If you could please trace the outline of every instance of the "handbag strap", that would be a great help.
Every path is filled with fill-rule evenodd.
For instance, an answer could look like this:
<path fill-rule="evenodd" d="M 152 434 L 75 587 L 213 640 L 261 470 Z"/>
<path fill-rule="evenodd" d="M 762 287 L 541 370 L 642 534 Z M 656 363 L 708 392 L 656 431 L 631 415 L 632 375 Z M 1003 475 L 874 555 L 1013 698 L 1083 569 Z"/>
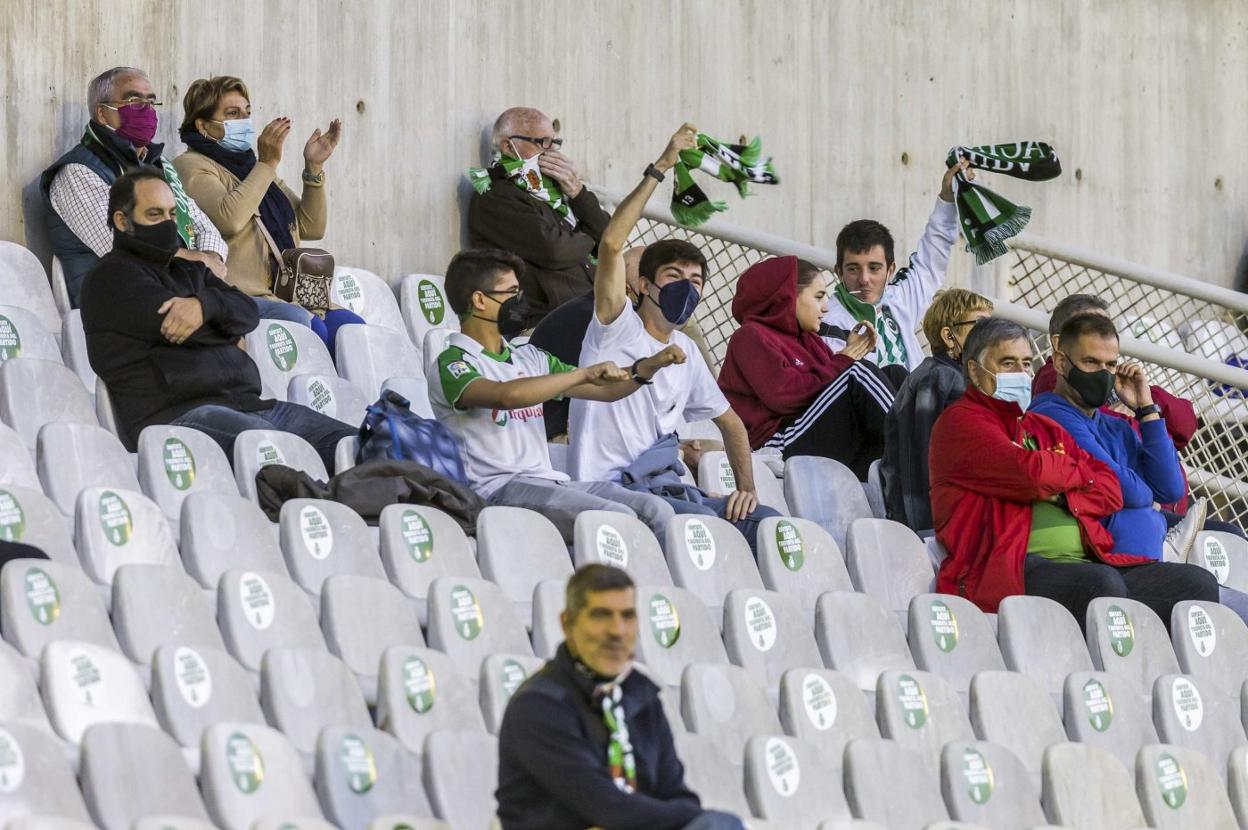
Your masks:
<path fill-rule="evenodd" d="M 282 253 L 275 241 L 259 216 L 255 216 L 254 220 L 259 228 L 261 233 L 267 242 L 268 246 L 276 261 L 279 272 L 284 266 L 284 262 Z"/>

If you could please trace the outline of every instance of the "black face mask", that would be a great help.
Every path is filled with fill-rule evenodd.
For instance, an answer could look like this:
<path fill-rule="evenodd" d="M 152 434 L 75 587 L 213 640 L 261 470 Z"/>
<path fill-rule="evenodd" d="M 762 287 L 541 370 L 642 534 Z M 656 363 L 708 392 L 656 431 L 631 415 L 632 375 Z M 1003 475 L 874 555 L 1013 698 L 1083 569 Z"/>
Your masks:
<path fill-rule="evenodd" d="M 529 304 L 522 290 L 500 303 L 497 317 L 493 319 L 473 315 L 480 319 L 497 324 L 501 336 L 509 339 L 521 333 L 524 329 L 529 310 Z M 486 296 L 494 302 L 499 302 L 487 293 Z"/>
<path fill-rule="evenodd" d="M 1114 373 L 1108 370 L 1088 371 L 1079 369 L 1069 357 L 1063 353 L 1070 364 L 1070 368 L 1065 376 L 1066 381 L 1077 394 L 1085 406 L 1095 409 L 1105 405 L 1114 387 L 1115 379 Z"/>
<path fill-rule="evenodd" d="M 182 246 L 182 240 L 174 220 L 168 220 L 151 225 L 145 225 L 132 222 L 130 231 L 115 231 L 115 239 L 124 247 L 151 258 L 169 260 Z"/>

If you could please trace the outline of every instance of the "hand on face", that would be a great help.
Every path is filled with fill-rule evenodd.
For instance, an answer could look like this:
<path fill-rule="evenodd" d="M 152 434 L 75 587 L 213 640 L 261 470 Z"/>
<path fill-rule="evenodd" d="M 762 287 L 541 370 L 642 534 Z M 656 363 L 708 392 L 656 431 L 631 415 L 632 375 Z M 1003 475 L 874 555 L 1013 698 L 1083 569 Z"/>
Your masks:
<path fill-rule="evenodd" d="M 539 160 L 539 169 L 557 183 L 563 192 L 569 199 L 574 198 L 579 194 L 583 186 L 579 173 L 572 161 L 558 150 L 552 149 L 541 153 Z"/>
<path fill-rule="evenodd" d="M 1135 362 L 1119 363 L 1115 373 L 1115 389 L 1119 397 L 1125 405 L 1134 410 L 1152 404 L 1153 400 L 1147 374 L 1142 364 Z"/>

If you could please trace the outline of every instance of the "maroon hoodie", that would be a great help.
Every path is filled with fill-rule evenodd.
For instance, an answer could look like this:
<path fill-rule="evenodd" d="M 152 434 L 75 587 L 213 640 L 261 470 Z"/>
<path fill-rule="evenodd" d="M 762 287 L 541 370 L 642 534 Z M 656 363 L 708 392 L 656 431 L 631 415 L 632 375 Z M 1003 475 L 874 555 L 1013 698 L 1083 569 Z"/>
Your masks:
<path fill-rule="evenodd" d="M 741 327 L 730 338 L 725 360 L 718 379 L 719 386 L 747 428 L 751 447 L 758 450 L 777 432 L 782 423 L 802 414 L 832 380 L 852 365 L 853 359 L 833 352 L 817 333 L 799 331 L 796 316 L 798 258 L 789 256 L 766 259 L 752 266 L 740 276 L 731 312 Z"/>

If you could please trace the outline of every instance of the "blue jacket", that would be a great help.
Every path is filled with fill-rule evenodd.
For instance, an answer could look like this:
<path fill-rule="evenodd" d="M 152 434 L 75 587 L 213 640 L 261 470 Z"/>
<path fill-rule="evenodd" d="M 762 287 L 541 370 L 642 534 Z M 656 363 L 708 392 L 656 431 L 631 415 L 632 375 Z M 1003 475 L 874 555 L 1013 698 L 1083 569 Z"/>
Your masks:
<path fill-rule="evenodd" d="M 1029 410 L 1052 418 L 1069 432 L 1079 447 L 1111 467 L 1121 485 L 1124 508 L 1102 521 L 1114 538 L 1114 551 L 1161 560 L 1167 526 L 1164 517 L 1153 507 L 1154 503 L 1171 503 L 1184 497 L 1186 485 L 1178 456 L 1163 419 L 1140 423 L 1140 436 L 1126 420 L 1106 416 L 1098 410 L 1090 417 L 1057 393 L 1051 392 L 1040 395 L 1033 401 Z"/>

